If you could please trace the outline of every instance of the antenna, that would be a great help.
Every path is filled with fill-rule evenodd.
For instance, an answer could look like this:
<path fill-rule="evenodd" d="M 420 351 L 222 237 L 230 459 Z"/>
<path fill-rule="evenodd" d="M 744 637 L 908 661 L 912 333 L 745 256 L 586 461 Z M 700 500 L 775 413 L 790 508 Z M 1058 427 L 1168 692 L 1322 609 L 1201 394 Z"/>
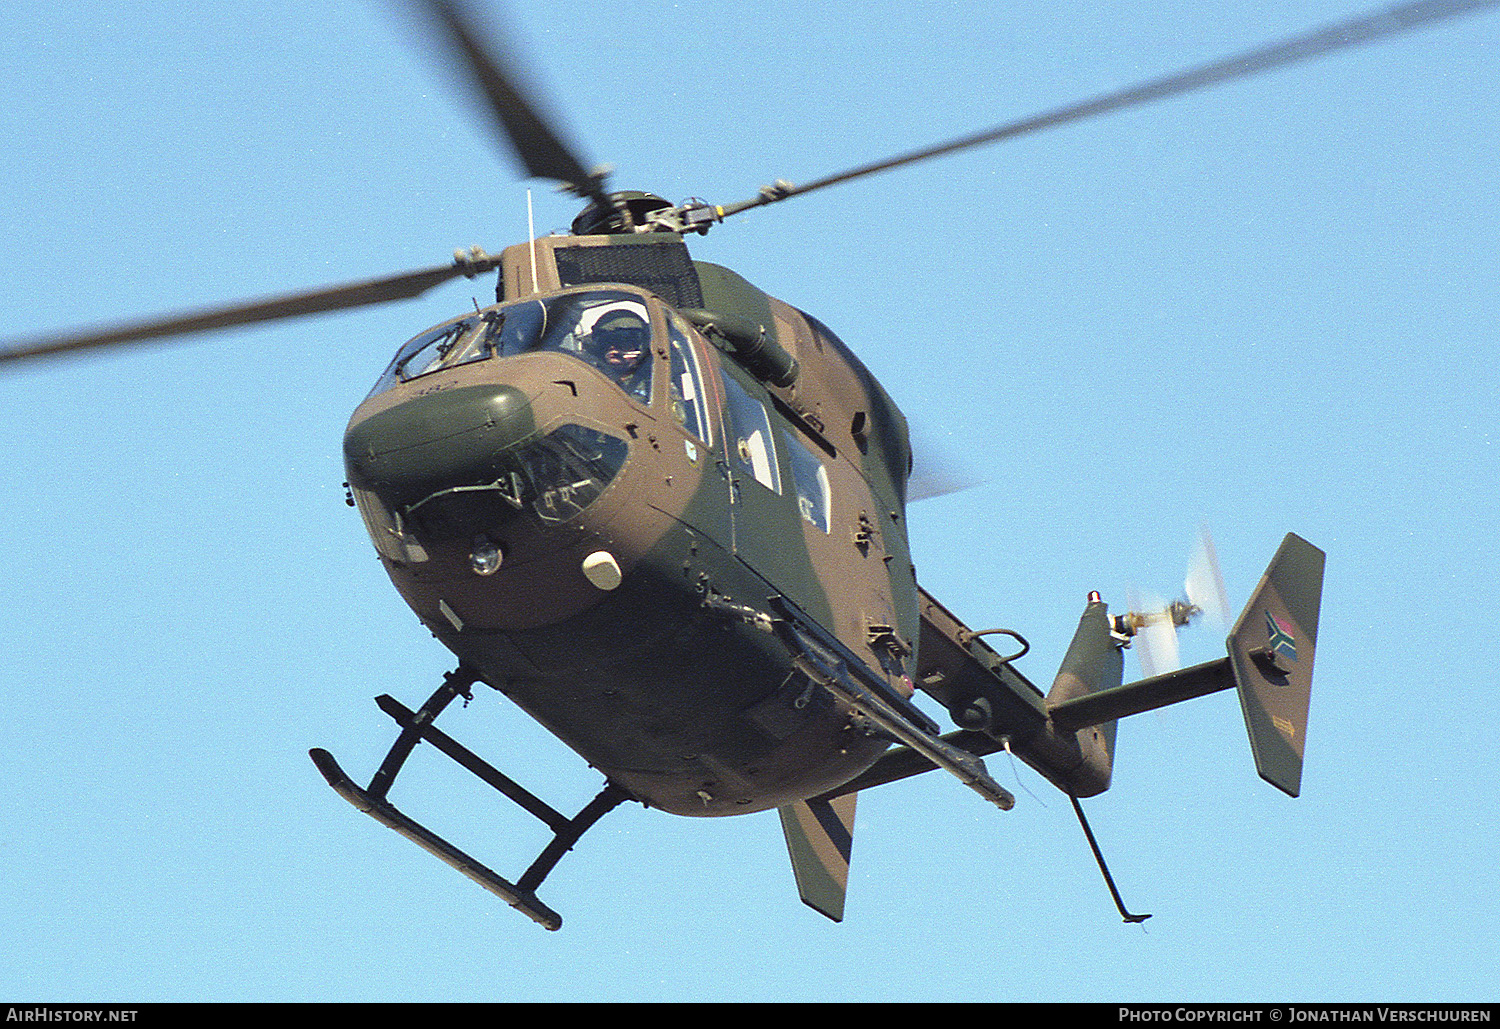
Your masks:
<path fill-rule="evenodd" d="M 534 218 L 532 202 L 532 191 L 528 187 L 527 192 L 528 224 L 528 237 L 530 241 L 531 271 L 533 293 L 540 292 L 538 283 L 536 238 L 534 227 Z"/>

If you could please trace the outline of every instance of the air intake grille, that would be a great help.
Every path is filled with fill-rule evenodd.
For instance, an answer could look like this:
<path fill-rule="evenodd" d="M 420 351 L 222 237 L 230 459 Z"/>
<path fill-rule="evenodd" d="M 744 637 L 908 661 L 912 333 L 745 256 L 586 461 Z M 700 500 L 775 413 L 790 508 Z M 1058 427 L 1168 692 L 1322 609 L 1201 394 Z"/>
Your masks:
<path fill-rule="evenodd" d="M 562 284 L 568 286 L 604 283 L 625 283 L 649 290 L 669 305 L 678 308 L 702 308 L 703 302 L 701 286 L 686 247 L 681 240 L 670 239 L 659 242 L 597 246 L 558 247 L 555 252 L 556 267 Z"/>

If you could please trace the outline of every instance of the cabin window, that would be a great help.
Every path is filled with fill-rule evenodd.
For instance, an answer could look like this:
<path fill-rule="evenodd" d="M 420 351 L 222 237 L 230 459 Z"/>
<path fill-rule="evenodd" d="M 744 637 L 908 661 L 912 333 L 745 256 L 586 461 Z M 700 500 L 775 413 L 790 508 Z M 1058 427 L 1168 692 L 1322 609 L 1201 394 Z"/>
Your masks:
<path fill-rule="evenodd" d="M 709 421 L 701 374 L 696 355 L 687 336 L 678 325 L 674 316 L 669 322 L 670 354 L 670 383 L 669 400 L 674 419 L 687 431 L 711 446 L 712 438 L 709 429 Z"/>
<path fill-rule="evenodd" d="M 727 450 L 733 467 L 752 476 L 763 486 L 777 494 L 781 493 L 779 468 L 769 415 L 764 405 L 752 397 L 731 373 L 724 376 L 727 424 Z"/>
<path fill-rule="evenodd" d="M 832 519 L 829 479 L 825 464 L 800 436 L 790 432 L 783 432 L 782 436 L 802 518 L 825 533 L 829 532 Z"/>

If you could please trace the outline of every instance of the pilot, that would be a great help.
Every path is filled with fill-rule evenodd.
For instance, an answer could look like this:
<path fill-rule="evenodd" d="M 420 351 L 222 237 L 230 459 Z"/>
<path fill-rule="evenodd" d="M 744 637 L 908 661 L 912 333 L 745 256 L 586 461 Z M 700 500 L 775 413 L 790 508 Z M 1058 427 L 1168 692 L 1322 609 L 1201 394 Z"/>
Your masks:
<path fill-rule="evenodd" d="M 628 393 L 642 401 L 649 399 L 651 378 L 650 371 L 650 329 L 644 318 L 634 311 L 619 309 L 602 316 L 591 331 L 590 349 L 606 372 Z"/>

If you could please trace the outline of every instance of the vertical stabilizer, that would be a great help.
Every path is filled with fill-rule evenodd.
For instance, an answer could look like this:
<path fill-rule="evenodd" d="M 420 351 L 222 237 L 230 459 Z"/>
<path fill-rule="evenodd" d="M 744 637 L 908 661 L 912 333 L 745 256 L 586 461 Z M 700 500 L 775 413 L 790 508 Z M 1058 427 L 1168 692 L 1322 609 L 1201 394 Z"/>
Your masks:
<path fill-rule="evenodd" d="M 830 800 L 801 801 L 780 808 L 779 812 L 800 896 L 804 903 L 836 922 L 843 920 L 857 792 Z"/>
<path fill-rule="evenodd" d="M 1049 709 L 1120 687 L 1123 677 L 1123 659 L 1120 647 L 1112 632 L 1106 604 L 1093 592 L 1046 700 Z M 1078 797 L 1094 796 L 1107 790 L 1111 781 L 1117 722 L 1110 720 L 1076 731 L 1080 760 L 1076 767 L 1069 770 L 1067 791 Z"/>
<path fill-rule="evenodd" d="M 1325 559 L 1324 552 L 1294 534 L 1288 534 L 1229 636 L 1227 646 L 1256 766 L 1261 777 L 1293 797 L 1299 795 Z"/>

